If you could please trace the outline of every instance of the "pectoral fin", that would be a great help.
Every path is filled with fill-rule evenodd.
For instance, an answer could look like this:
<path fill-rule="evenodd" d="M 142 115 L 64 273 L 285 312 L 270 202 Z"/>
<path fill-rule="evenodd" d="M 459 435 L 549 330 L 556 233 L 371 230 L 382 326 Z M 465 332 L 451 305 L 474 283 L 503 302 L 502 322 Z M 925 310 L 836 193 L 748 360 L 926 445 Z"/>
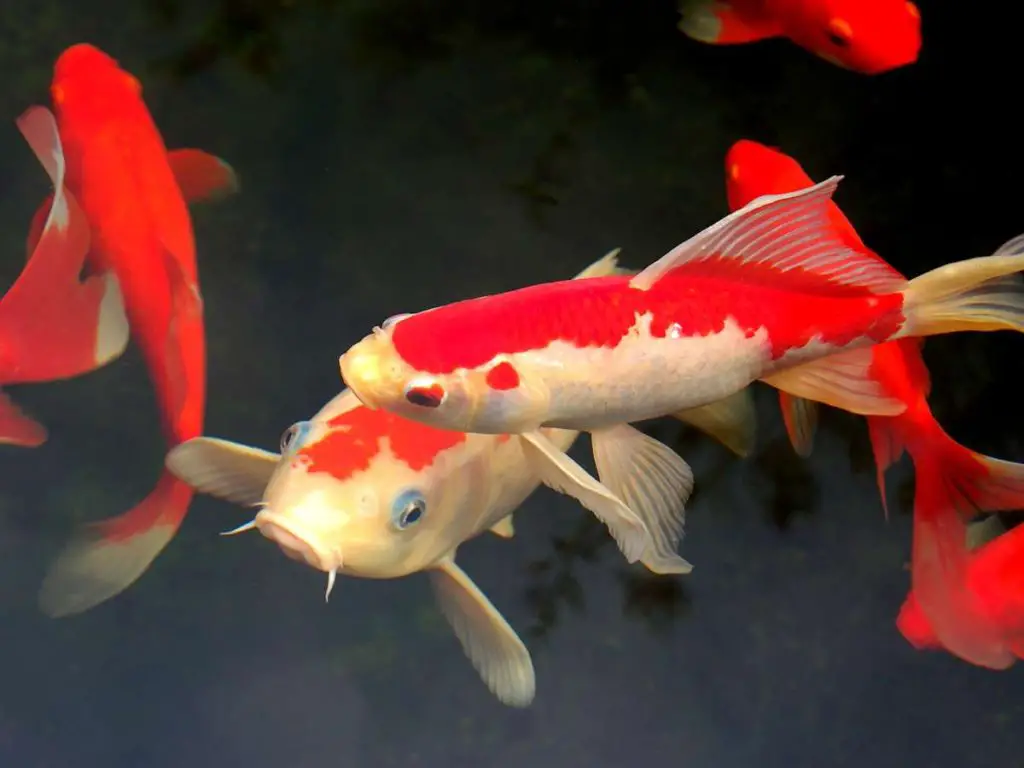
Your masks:
<path fill-rule="evenodd" d="M 591 432 L 593 451 L 600 482 L 637 514 L 650 532 L 650 541 L 640 561 L 652 572 L 660 574 L 683 574 L 692 571 L 692 565 L 680 556 L 676 551 L 683 534 L 686 501 L 693 490 L 693 477 L 691 469 L 681 457 L 665 445 L 626 424 Z"/>
<path fill-rule="evenodd" d="M 1006 532 L 1006 527 L 1002 522 L 998 515 L 992 515 L 985 519 L 967 524 L 966 541 L 968 549 L 975 550 L 986 544 Z"/>
<path fill-rule="evenodd" d="M 818 406 L 814 401 L 792 396 L 785 392 L 779 391 L 780 403 L 784 424 L 791 443 L 796 453 L 803 458 L 809 457 L 812 451 L 818 418 Z"/>
<path fill-rule="evenodd" d="M 261 501 L 265 490 L 280 460 L 278 454 L 221 439 L 208 437 L 198 437 L 183 442 L 169 451 L 165 460 L 165 465 L 169 471 L 181 480 L 201 492 L 245 506 L 253 506 Z"/>
<path fill-rule="evenodd" d="M 899 399 L 888 396 L 871 374 L 872 350 L 868 347 L 838 353 L 774 373 L 760 380 L 789 394 L 827 404 L 860 415 L 894 416 L 902 413 L 907 406 Z"/>
<path fill-rule="evenodd" d="M 740 457 L 746 457 L 753 449 L 756 433 L 756 412 L 750 387 L 746 387 L 738 392 L 721 400 L 702 406 L 677 412 L 674 417 L 699 429 L 717 440 Z"/>
<path fill-rule="evenodd" d="M 216 156 L 197 149 L 186 148 L 168 151 L 168 160 L 182 193 L 183 198 L 189 203 L 218 201 L 238 191 L 239 187 L 237 176 L 230 165 Z"/>
<path fill-rule="evenodd" d="M 490 532 L 504 539 L 511 539 L 514 535 L 514 529 L 513 525 L 512 514 L 509 515 L 496 523 L 490 528 Z"/>
<path fill-rule="evenodd" d="M 431 583 L 440 608 L 452 627 L 467 656 L 487 686 L 502 703 L 516 707 L 527 707 L 535 696 L 535 675 L 529 651 L 505 619 L 471 580 L 450 558 L 430 571 Z"/>
<path fill-rule="evenodd" d="M 4 393 L 0 391 L 0 444 L 14 445 L 22 447 L 37 447 L 43 444 L 47 438 L 47 429 L 28 416 Z"/>
<path fill-rule="evenodd" d="M 543 484 L 575 498 L 607 526 L 629 563 L 635 562 L 641 558 L 650 540 L 650 533 L 642 520 L 620 499 L 588 473 L 540 432 L 529 432 L 518 435 L 522 442 L 525 454 L 533 470 L 537 472 Z"/>

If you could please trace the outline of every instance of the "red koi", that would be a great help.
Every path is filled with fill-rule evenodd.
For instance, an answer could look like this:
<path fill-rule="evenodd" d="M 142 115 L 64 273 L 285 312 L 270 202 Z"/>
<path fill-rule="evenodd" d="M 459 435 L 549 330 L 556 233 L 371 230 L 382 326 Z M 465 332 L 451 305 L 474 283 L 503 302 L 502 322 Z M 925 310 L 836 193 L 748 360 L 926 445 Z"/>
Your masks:
<path fill-rule="evenodd" d="M 163 431 L 171 447 L 202 433 L 205 402 L 205 336 L 192 226 L 185 197 L 216 196 L 236 186 L 232 169 L 218 159 L 195 150 L 182 150 L 174 163 L 144 103 L 139 82 L 107 55 L 89 44 L 77 44 L 64 51 L 56 62 L 51 94 L 67 163 L 66 185 L 77 200 L 90 225 L 91 243 L 87 264 L 93 273 L 115 275 L 123 298 L 132 337 L 140 347 L 157 394 Z M 165 469 L 152 492 L 131 510 L 91 525 L 76 537 L 53 564 L 40 591 L 40 606 L 53 617 L 81 612 L 117 594 L 136 580 L 174 536 L 185 516 L 194 491 Z"/>
<path fill-rule="evenodd" d="M 785 37 L 806 50 L 838 66 L 864 74 L 878 74 L 915 63 L 921 49 L 921 21 L 918 6 L 907 0 L 683 0 L 679 8 L 681 16 L 678 29 L 692 39 L 711 44 L 724 45 L 749 43 L 771 38 Z"/>
<path fill-rule="evenodd" d="M 953 440 L 936 421 L 927 404 L 931 384 L 918 339 L 904 339 L 872 347 L 870 373 L 886 394 L 906 404 L 906 410 L 894 416 L 866 416 L 877 469 L 878 486 L 885 506 L 885 472 L 907 449 L 916 470 L 912 582 L 917 601 L 943 645 L 966 661 L 993 668 L 1004 668 L 1013 661 L 1003 645 L 1001 632 L 981 614 L 967 584 L 966 524 L 977 512 L 1024 508 L 1024 466 L 975 453 Z M 795 159 L 757 142 L 742 139 L 732 146 L 726 156 L 727 195 L 730 208 L 736 210 L 761 195 L 784 193 L 813 186 L 813 181 Z M 817 411 L 814 403 L 780 394 L 790 440 L 802 455 L 809 454 Z M 864 245 L 850 222 L 833 202 L 827 212 L 838 237 L 850 246 L 886 264 Z"/>

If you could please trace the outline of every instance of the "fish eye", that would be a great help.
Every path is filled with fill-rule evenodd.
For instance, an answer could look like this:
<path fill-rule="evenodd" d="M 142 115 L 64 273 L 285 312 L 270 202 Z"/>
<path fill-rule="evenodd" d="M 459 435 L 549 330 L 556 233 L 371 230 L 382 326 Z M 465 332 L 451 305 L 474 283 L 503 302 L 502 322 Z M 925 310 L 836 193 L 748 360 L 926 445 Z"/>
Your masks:
<path fill-rule="evenodd" d="M 395 528 L 402 530 L 418 522 L 426 512 L 426 500 L 423 494 L 415 489 L 409 489 L 399 494 L 392 503 L 391 520 Z"/>
<path fill-rule="evenodd" d="M 301 421 L 292 425 L 283 433 L 280 443 L 280 449 L 282 454 L 299 449 L 305 440 L 311 427 L 311 422 L 307 421 Z"/>
<path fill-rule="evenodd" d="M 826 35 L 829 41 L 837 47 L 843 48 L 849 45 L 852 38 L 852 30 L 848 22 L 840 18 L 834 18 L 829 23 Z"/>
<path fill-rule="evenodd" d="M 446 398 L 446 392 L 440 384 L 434 381 L 413 380 L 405 389 L 404 397 L 410 404 L 425 408 L 438 408 Z"/>
<path fill-rule="evenodd" d="M 393 315 L 384 320 L 380 327 L 382 330 L 386 331 L 398 322 L 403 319 L 411 316 L 411 313 L 404 313 Z"/>

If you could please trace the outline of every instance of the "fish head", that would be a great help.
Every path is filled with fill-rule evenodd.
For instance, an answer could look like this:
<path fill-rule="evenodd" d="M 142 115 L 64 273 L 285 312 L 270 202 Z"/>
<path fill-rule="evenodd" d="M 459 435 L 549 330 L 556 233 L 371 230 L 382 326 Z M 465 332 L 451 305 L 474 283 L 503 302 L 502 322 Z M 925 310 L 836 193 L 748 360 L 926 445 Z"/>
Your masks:
<path fill-rule="evenodd" d="M 386 411 L 367 409 L 348 391 L 339 396 L 345 407 L 332 415 L 322 412 L 311 421 L 294 424 L 282 437 L 282 458 L 267 487 L 253 526 L 291 557 L 329 575 L 329 585 L 336 573 L 367 578 L 395 578 L 421 570 L 445 556 L 470 533 L 460 528 L 472 484 L 460 470 L 468 437 L 464 433 L 446 432 L 403 419 Z"/>
<path fill-rule="evenodd" d="M 803 18 L 791 27 L 790 37 L 799 44 L 834 64 L 864 74 L 878 74 L 914 63 L 919 55 L 921 44 L 921 17 L 917 5 L 910 0 L 813 0 L 803 4 Z"/>
<path fill-rule="evenodd" d="M 550 398 L 543 384 L 526 378 L 510 356 L 497 357 L 476 368 L 456 368 L 446 371 L 424 371 L 409 363 L 396 345 L 396 334 L 403 334 L 412 326 L 422 326 L 431 322 L 434 311 L 391 318 L 341 356 L 339 364 L 343 381 L 367 407 L 383 409 L 421 423 L 443 429 L 492 434 L 527 431 L 541 425 Z M 418 328 L 415 335 L 420 336 L 425 332 Z"/>
<path fill-rule="evenodd" d="M 138 79 L 120 67 L 117 61 L 96 47 L 85 43 L 79 43 L 71 46 L 63 51 L 56 61 L 51 88 L 51 94 L 55 110 L 58 114 L 70 108 L 80 113 L 100 118 L 115 108 L 126 96 L 141 97 L 142 87 Z"/>
<path fill-rule="evenodd" d="M 804 175 L 797 162 L 776 148 L 748 139 L 742 139 L 735 142 L 728 151 L 725 158 L 727 199 L 730 210 L 737 210 L 762 195 L 793 191 L 805 186 L 811 186 L 813 182 L 800 183 L 785 189 L 782 180 L 788 177 Z"/>

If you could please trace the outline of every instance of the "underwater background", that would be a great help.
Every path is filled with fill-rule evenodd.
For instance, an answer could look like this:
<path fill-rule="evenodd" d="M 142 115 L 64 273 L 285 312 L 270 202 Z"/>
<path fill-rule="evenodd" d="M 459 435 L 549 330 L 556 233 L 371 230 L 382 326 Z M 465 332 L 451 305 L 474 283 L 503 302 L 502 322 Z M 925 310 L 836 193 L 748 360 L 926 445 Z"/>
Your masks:
<path fill-rule="evenodd" d="M 55 621 L 41 614 L 35 600 L 45 568 L 75 525 L 126 509 L 151 488 L 165 453 L 150 382 L 135 346 L 121 359 L 87 377 L 11 390 L 21 406 L 48 424 L 50 441 L 34 451 L 0 446 L 0 768 L 220 766 L 594 766 L 944 766 L 1004 768 L 1024 766 L 1024 681 L 1017 667 L 998 673 L 908 645 L 893 624 L 909 584 L 911 472 L 907 458 L 889 473 L 891 520 L 883 517 L 863 418 L 827 410 L 810 460 L 796 458 L 785 437 L 774 391 L 759 385 L 758 450 L 742 461 L 709 438 L 669 419 L 649 426 L 693 465 L 697 483 L 680 552 L 696 566 L 690 577 L 657 577 L 625 564 L 601 525 L 569 498 L 541 488 L 517 511 L 514 540 L 483 536 L 460 549 L 460 563 L 525 639 L 538 670 L 537 698 L 525 711 L 502 706 L 480 682 L 436 608 L 422 576 L 393 581 L 342 579 L 325 607 L 322 575 L 284 558 L 263 538 L 221 539 L 217 533 L 247 520 L 245 510 L 199 495 L 178 536 L 131 589 L 86 613 Z M 835 198 L 869 246 L 910 277 L 942 263 L 984 254 L 1023 230 L 1021 125 L 1011 105 L 1020 67 L 1015 28 L 991 7 L 921 1 L 924 43 L 918 63 L 876 78 L 843 71 L 782 40 L 737 47 L 706 47 L 680 35 L 672 0 L 473 2 L 467 0 L 309 1 L 41 0 L 0 11 L 0 143 L 1 280 L 8 286 L 22 269 L 27 224 L 49 186 L 13 121 L 28 105 L 45 103 L 54 59 L 76 41 L 99 45 L 142 81 L 147 104 L 169 147 L 200 147 L 228 160 L 241 177 L 241 195 L 192 209 L 206 317 L 208 356 L 207 433 L 274 450 L 284 428 L 313 413 L 341 388 L 336 357 L 385 316 L 566 277 L 617 246 L 625 265 L 641 267 L 726 213 L 723 157 L 736 139 L 753 138 L 794 155 L 814 178 L 846 174 Z M 1021 462 L 1021 340 L 1008 333 L 948 335 L 925 343 L 935 417 L 954 438 L 983 453 Z M 572 456 L 593 467 L 585 439 Z"/>

